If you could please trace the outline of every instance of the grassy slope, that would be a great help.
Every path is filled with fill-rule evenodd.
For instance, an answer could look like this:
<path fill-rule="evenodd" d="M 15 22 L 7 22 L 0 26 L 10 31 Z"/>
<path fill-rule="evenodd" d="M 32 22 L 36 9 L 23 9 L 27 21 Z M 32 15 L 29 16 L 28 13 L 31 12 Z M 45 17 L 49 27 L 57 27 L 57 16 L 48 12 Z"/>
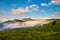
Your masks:
<path fill-rule="evenodd" d="M 46 24 L 41 27 L 32 29 L 33 30 L 16 30 L 4 31 L 0 32 L 0 40 L 60 40 L 60 20 L 56 20 L 56 24 L 54 25 L 51 24 L 53 23 Z"/>

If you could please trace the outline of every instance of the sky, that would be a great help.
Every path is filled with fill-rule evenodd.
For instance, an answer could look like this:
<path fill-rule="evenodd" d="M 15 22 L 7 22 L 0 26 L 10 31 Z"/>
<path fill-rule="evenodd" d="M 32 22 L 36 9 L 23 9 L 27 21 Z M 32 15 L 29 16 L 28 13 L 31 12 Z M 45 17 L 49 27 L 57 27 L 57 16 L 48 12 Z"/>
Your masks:
<path fill-rule="evenodd" d="M 51 18 L 60 18 L 60 0 L 0 0 L 0 18 L 20 18 L 18 19 L 25 18 L 44 18 L 42 17 Z"/>

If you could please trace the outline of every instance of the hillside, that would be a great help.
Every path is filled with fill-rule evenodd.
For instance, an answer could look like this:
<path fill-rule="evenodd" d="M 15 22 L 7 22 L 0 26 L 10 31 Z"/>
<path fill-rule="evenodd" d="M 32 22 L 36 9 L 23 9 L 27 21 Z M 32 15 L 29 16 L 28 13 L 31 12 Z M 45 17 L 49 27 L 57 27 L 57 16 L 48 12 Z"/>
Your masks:
<path fill-rule="evenodd" d="M 34 28 L 30 30 L 14 30 L 4 31 L 0 31 L 0 40 L 60 40 L 60 19 L 55 20 L 54 22 L 47 24 L 42 25 L 44 26 L 39 26 L 38 28 Z"/>
<path fill-rule="evenodd" d="M 47 32 L 52 32 L 50 31 L 56 32 L 60 32 L 60 19 L 57 20 L 56 20 L 53 22 L 48 24 L 44 24 L 43 26 L 36 29 L 37 30 Z"/>

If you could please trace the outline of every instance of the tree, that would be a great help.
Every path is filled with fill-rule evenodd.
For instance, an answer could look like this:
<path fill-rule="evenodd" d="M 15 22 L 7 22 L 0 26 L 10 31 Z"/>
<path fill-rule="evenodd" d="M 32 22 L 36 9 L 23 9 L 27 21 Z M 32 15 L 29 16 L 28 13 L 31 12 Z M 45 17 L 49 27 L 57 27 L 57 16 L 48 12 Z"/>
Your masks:
<path fill-rule="evenodd" d="M 54 21 L 53 20 L 52 25 L 56 25 L 56 21 Z"/>

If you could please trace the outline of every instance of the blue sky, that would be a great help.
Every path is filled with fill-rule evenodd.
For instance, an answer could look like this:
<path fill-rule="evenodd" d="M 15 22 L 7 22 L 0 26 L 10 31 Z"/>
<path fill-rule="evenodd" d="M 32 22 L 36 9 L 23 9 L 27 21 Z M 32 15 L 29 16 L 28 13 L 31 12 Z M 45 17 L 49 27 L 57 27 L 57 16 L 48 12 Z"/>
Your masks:
<path fill-rule="evenodd" d="M 45 17 L 49 17 L 53 18 L 60 17 L 60 0 L 0 0 L 0 18 L 30 18 L 28 17 L 34 18 L 38 18 Z"/>

